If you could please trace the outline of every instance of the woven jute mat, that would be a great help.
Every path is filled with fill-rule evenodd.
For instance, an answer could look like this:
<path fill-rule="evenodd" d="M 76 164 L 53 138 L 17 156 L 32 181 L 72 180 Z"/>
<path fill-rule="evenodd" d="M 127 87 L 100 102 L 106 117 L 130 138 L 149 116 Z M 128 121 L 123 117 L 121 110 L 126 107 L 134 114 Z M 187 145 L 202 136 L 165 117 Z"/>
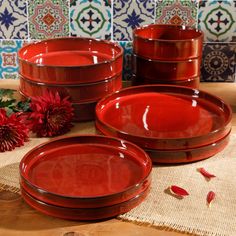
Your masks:
<path fill-rule="evenodd" d="M 145 225 L 169 229 L 197 235 L 236 235 L 236 135 L 232 134 L 228 145 L 222 152 L 209 159 L 191 164 L 168 166 L 154 166 L 152 173 L 152 181 L 150 194 L 143 203 L 128 213 L 119 216 L 119 219 Z M 32 138 L 23 147 L 17 148 L 11 152 L 0 153 L 0 188 L 14 192 L 19 192 L 19 162 L 26 153 L 35 146 L 48 140 L 45 138 Z M 186 189 L 191 194 L 183 199 L 176 198 L 168 193 L 166 190 L 171 185 L 177 185 Z M 95 133 L 95 131 L 93 123 L 76 125 L 69 135 L 78 134 Z M 209 181 L 208 181 L 196 170 L 200 167 L 203 167 L 210 172 L 217 176 Z M 215 200 L 210 208 L 206 205 L 206 196 L 209 191 L 213 191 L 217 194 Z"/>

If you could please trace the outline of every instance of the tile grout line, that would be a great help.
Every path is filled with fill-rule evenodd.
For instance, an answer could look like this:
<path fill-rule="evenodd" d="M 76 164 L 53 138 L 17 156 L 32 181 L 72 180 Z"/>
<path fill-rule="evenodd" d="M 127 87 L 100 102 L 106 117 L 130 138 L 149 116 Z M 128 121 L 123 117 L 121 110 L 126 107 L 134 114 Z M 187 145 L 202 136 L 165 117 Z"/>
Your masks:
<path fill-rule="evenodd" d="M 158 5 L 157 2 L 159 0 L 154 0 L 154 18 L 153 22 L 155 25 L 156 17 L 156 10 Z"/>
<path fill-rule="evenodd" d="M 67 0 L 68 4 L 68 17 L 69 31 L 69 37 L 71 37 L 71 15 L 70 17 L 71 9 L 70 0 Z"/>
<path fill-rule="evenodd" d="M 113 17 L 114 13 L 113 15 L 114 4 L 114 0 L 111 0 L 111 41 L 114 41 L 113 32 L 113 23 L 114 25 L 113 20 L 114 20 Z"/>
<path fill-rule="evenodd" d="M 26 4 L 26 10 L 27 24 L 27 35 L 28 33 L 27 40 L 28 42 L 31 40 L 30 37 L 29 21 L 29 5 L 28 0 L 25 0 Z"/>
<path fill-rule="evenodd" d="M 196 0 L 197 2 L 197 9 L 196 22 L 195 28 L 198 29 L 199 29 L 198 24 L 199 16 L 198 18 L 199 10 L 199 6 L 200 8 L 199 1 L 200 0 Z"/>

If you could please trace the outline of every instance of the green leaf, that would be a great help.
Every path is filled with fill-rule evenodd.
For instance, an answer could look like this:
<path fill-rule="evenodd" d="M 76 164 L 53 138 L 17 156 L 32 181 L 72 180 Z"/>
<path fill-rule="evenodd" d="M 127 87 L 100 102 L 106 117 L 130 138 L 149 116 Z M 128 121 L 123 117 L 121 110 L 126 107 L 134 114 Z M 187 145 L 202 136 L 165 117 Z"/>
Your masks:
<path fill-rule="evenodd" d="M 5 97 L 11 99 L 15 96 L 14 95 L 15 90 L 9 89 L 0 89 L 0 98 L 1 98 Z"/>
<path fill-rule="evenodd" d="M 7 100 L 6 101 L 1 99 L 0 97 L 0 108 L 3 108 L 12 106 L 16 101 L 15 99 Z"/>

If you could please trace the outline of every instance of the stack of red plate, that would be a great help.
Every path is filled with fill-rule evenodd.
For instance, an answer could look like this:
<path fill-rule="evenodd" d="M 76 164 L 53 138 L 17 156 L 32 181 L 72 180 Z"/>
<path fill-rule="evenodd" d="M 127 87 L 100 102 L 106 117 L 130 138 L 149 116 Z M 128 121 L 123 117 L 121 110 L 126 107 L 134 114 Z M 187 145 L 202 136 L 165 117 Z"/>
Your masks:
<path fill-rule="evenodd" d="M 94 119 L 94 111 L 97 101 L 106 95 L 116 91 L 120 89 L 122 85 L 122 63 L 123 49 L 117 44 L 109 41 L 86 38 L 75 38 L 59 38 L 46 40 L 29 44 L 21 48 L 18 53 L 19 63 L 20 92 L 25 97 L 31 97 L 43 95 L 46 90 L 57 91 L 64 96 L 70 96 L 75 109 L 76 120 L 81 121 Z"/>
<path fill-rule="evenodd" d="M 172 84 L 197 88 L 200 81 L 200 70 L 202 53 L 203 35 L 201 31 L 189 27 L 176 25 L 163 25 L 153 24 L 151 25 L 143 26 L 135 29 L 133 33 L 133 79 L 134 85 L 147 84 Z"/>
<path fill-rule="evenodd" d="M 151 160 L 145 152 L 137 146 L 129 142 L 115 138 L 91 135 L 77 136 L 60 139 L 55 139 L 39 146 L 33 149 L 25 155 L 20 164 L 20 169 L 22 197 L 31 206 L 37 210 L 49 215 L 61 218 L 73 220 L 94 220 L 112 217 L 127 212 L 142 202 L 148 194 L 151 180 L 151 171 L 152 167 Z"/>
<path fill-rule="evenodd" d="M 231 123 L 232 112 L 230 106 L 219 98 L 203 91 L 186 87 L 166 85 L 148 85 L 127 88 L 113 94 L 109 95 L 98 103 L 96 107 L 96 127 L 102 134 L 121 138 L 132 142 L 138 145 L 148 152 L 153 162 L 166 163 L 184 163 L 196 161 L 208 158 L 222 150 L 228 142 L 231 129 Z"/>

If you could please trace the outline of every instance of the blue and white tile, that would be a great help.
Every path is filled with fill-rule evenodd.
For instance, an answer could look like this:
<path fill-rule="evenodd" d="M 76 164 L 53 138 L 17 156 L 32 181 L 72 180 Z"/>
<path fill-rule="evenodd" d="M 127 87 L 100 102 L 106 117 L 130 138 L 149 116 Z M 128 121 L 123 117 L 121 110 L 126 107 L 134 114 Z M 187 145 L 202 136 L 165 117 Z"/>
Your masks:
<path fill-rule="evenodd" d="M 208 1 L 204 0 L 200 2 L 199 7 L 198 19 L 199 27 L 204 33 L 204 37 L 205 41 L 210 42 L 217 41 L 221 42 L 236 41 L 236 1 L 230 0 L 223 0 L 219 1 L 215 0 Z"/>
<path fill-rule="evenodd" d="M 0 0 L 0 39 L 25 39 L 28 37 L 27 16 L 27 8 L 26 1 L 24 0 Z"/>
<path fill-rule="evenodd" d="M 203 49 L 203 56 L 201 72 L 201 81 L 210 82 L 234 82 L 235 80 L 236 56 L 235 54 L 236 50 L 236 44 L 234 43 L 205 43 Z"/>
<path fill-rule="evenodd" d="M 70 26 L 71 36 L 77 36 L 90 37 L 106 39 L 111 39 L 111 6 L 109 0 L 75 0 L 71 1 L 70 10 Z"/>
<path fill-rule="evenodd" d="M 18 77 L 18 66 L 17 53 L 19 49 L 23 46 L 24 41 L 20 40 L 0 40 L 0 79 L 17 79 Z"/>
<path fill-rule="evenodd" d="M 144 25 L 154 23 L 155 13 L 154 15 L 155 7 L 155 0 L 134 0 L 136 1 L 130 0 L 114 0 L 113 3 L 113 39 L 119 41 L 128 41 L 132 40 L 132 33 L 133 29 L 141 25 Z"/>
<path fill-rule="evenodd" d="M 124 81 L 128 81 L 131 80 L 132 76 L 132 46 L 132 42 L 127 41 L 119 42 L 119 44 L 123 47 L 124 51 L 123 58 L 123 76 L 122 76 Z"/>

